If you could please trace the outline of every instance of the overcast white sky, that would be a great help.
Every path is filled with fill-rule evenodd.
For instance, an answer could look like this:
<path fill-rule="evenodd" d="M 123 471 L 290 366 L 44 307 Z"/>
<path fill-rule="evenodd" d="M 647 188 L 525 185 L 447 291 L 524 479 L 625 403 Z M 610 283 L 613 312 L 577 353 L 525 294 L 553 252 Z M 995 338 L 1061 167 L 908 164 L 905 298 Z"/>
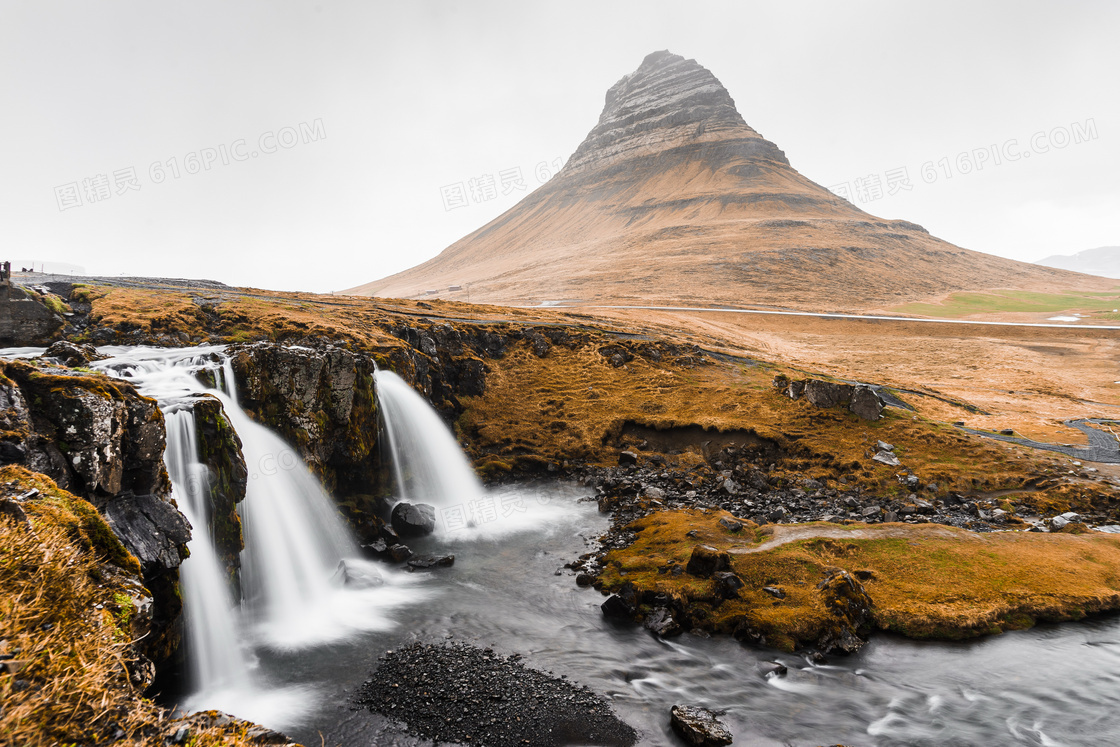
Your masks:
<path fill-rule="evenodd" d="M 0 2 L 0 132 L 0 255 L 79 264 L 94 273 L 199 277 L 275 289 L 337 291 L 422 262 L 506 209 L 524 194 L 517 191 L 446 210 L 442 187 L 520 167 L 528 190 L 538 185 L 537 166 L 568 157 L 599 118 L 606 89 L 653 50 L 666 49 L 696 59 L 723 81 L 749 124 L 784 150 L 796 169 L 826 187 L 848 183 L 858 205 L 881 217 L 909 219 L 960 246 L 1029 261 L 1120 241 L 1120 99 L 1115 92 L 1120 63 L 1120 3 L 902 2 L 405 2 L 261 0 L 257 2 Z M 875 179 L 906 167 L 913 188 L 875 198 Z"/>

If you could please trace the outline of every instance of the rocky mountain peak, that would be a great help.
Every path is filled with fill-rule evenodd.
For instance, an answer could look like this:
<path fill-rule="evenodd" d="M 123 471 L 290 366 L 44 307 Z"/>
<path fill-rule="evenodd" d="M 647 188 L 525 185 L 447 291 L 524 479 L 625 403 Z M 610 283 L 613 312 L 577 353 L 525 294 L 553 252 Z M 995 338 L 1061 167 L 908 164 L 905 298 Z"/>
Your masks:
<path fill-rule="evenodd" d="M 940 241 L 912 222 L 877 219 L 796 171 L 779 148 L 745 123 L 725 86 L 703 65 L 665 50 L 648 55 L 637 68 L 609 88 L 599 120 L 559 173 L 498 217 L 419 266 L 346 292 L 391 297 L 418 297 L 430 289 L 471 287 L 470 300 L 505 304 L 580 303 L 664 304 L 671 300 L 693 305 L 765 305 L 822 310 L 878 310 L 959 290 L 1048 287 L 1062 280 L 1054 271 L 966 251 Z M 447 290 L 447 297 L 459 300 L 458 291 Z"/>
<path fill-rule="evenodd" d="M 571 171 L 580 171 L 590 166 L 632 157 L 690 141 L 705 140 L 732 134 L 760 137 L 744 121 L 728 91 L 710 71 L 694 60 L 664 50 L 649 54 L 635 71 L 623 77 L 608 90 L 604 108 L 597 124 L 570 159 Z M 781 161 L 785 158 L 774 148 Z"/>

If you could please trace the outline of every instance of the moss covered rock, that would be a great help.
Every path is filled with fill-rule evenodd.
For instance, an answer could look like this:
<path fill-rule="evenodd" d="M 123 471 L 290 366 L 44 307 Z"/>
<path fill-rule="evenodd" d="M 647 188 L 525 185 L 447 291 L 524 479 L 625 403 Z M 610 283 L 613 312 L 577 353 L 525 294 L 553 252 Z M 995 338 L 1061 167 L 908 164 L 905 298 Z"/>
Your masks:
<path fill-rule="evenodd" d="M 240 552 L 244 548 L 241 522 L 236 507 L 245 498 L 248 474 L 240 439 L 227 418 L 221 402 L 216 397 L 205 395 L 194 400 L 193 409 L 198 437 L 199 461 L 207 467 L 209 493 L 211 506 L 209 531 L 219 558 L 223 565 L 236 597 L 239 586 Z"/>

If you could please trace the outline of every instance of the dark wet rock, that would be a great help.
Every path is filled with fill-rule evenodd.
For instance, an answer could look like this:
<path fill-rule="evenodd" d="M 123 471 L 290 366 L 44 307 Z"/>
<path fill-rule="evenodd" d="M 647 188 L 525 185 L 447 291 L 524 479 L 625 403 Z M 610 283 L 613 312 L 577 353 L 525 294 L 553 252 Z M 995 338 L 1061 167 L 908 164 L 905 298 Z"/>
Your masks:
<path fill-rule="evenodd" d="M 375 379 L 376 365 L 372 357 L 332 345 L 322 345 L 316 349 L 267 343 L 234 346 L 229 352 L 240 404 L 257 420 L 275 430 L 299 455 L 332 493 L 353 507 L 354 514 L 376 515 L 378 509 L 365 498 L 378 492 L 383 472 L 378 445 L 379 421 Z"/>
<path fill-rule="evenodd" d="M 633 354 L 626 347 L 619 345 L 606 345 L 599 348 L 599 352 L 614 368 L 620 368 L 633 359 Z"/>
<path fill-rule="evenodd" d="M 407 546 L 403 544 L 395 544 L 388 548 L 389 557 L 395 562 L 403 562 L 411 558 L 413 554 L 411 549 Z"/>
<path fill-rule="evenodd" d="M 786 675 L 788 671 L 786 666 L 778 662 L 768 661 L 760 662 L 756 665 L 757 672 L 764 677 L 773 676 L 782 676 Z"/>
<path fill-rule="evenodd" d="M 671 708 L 670 719 L 672 728 L 687 744 L 699 747 L 716 747 L 732 744 L 734 737 L 713 711 L 705 708 L 691 706 L 675 705 Z"/>
<path fill-rule="evenodd" d="M 816 648 L 825 653 L 855 653 L 867 642 L 862 638 L 870 631 L 872 618 L 872 600 L 860 583 L 849 572 L 835 568 L 827 577 L 818 584 L 817 588 L 832 619 L 830 624 L 817 643 Z"/>
<path fill-rule="evenodd" d="M 669 637 L 678 635 L 683 632 L 681 627 L 675 620 L 671 611 L 664 607 L 658 607 L 651 611 L 647 616 L 643 622 L 643 626 L 653 634 L 663 637 Z"/>
<path fill-rule="evenodd" d="M 620 452 L 618 460 L 620 465 L 630 465 L 637 464 L 638 460 L 638 455 L 634 452 L 627 450 Z"/>
<path fill-rule="evenodd" d="M 551 342 L 540 333 L 535 330 L 528 330 L 525 335 L 525 339 L 529 344 L 530 348 L 535 355 L 541 358 L 546 357 L 550 351 L 552 346 Z"/>
<path fill-rule="evenodd" d="M 391 522 L 393 528 L 401 538 L 407 539 L 431 534 L 435 528 L 435 510 L 433 506 L 421 503 L 415 504 L 401 501 L 392 509 Z"/>
<path fill-rule="evenodd" d="M 389 558 L 389 543 L 382 537 L 378 537 L 372 541 L 361 545 L 361 549 L 366 556 L 380 559 Z"/>
<path fill-rule="evenodd" d="M 864 385 L 857 385 L 854 389 L 849 404 L 849 410 L 864 420 L 874 421 L 880 419 L 885 406 L 884 402 L 872 388 Z"/>
<path fill-rule="evenodd" d="M 638 603 L 638 595 L 632 583 L 626 581 L 616 593 L 611 595 L 601 604 L 601 610 L 604 616 L 622 619 L 633 619 L 637 613 Z"/>
<path fill-rule="evenodd" d="M 108 357 L 97 352 L 94 346 L 87 344 L 78 344 L 63 340 L 59 340 L 51 344 L 40 357 L 52 360 L 69 367 L 87 367 L 92 361 L 102 360 Z"/>
<path fill-rule="evenodd" d="M 741 521 L 736 520 L 725 517 L 722 517 L 718 522 L 721 527 L 728 531 L 733 533 L 741 531 L 744 525 Z"/>
<path fill-rule="evenodd" d="M 745 585 L 742 579 L 734 573 L 729 571 L 715 572 L 712 577 L 716 582 L 717 590 L 721 598 L 728 599 L 737 598 L 740 596 L 739 592 Z"/>
<path fill-rule="evenodd" d="M 422 555 L 414 556 L 407 560 L 407 564 L 410 569 L 427 569 L 445 567 L 451 567 L 454 563 L 456 557 L 452 554 L 446 555 Z"/>
<path fill-rule="evenodd" d="M 635 731 L 616 717 L 608 702 L 585 687 L 524 666 L 517 655 L 507 657 L 490 650 L 462 644 L 439 645 L 415 643 L 381 656 L 378 668 L 359 690 L 354 703 L 403 722 L 411 735 L 438 743 L 479 744 L 491 747 L 560 747 L 571 744 L 629 747 L 638 740 Z"/>
<path fill-rule="evenodd" d="M 689 574 L 701 577 L 708 577 L 717 572 L 730 570 L 730 557 L 728 553 L 706 545 L 697 545 L 693 550 L 685 570 Z"/>
<path fill-rule="evenodd" d="M 191 529 L 185 518 L 171 503 L 150 495 L 116 497 L 105 502 L 101 511 L 110 527 L 125 546 L 140 562 L 146 576 L 161 575 L 169 570 L 176 569 L 188 555 L 186 544 L 190 537 Z"/>

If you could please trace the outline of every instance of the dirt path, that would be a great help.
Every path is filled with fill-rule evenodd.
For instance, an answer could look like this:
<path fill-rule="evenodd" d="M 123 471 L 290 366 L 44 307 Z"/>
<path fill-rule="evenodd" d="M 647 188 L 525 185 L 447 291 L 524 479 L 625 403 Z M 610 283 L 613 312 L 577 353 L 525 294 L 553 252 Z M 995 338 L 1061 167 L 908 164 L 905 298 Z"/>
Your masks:
<path fill-rule="evenodd" d="M 953 529 L 934 524 L 917 526 L 891 525 L 853 529 L 832 528 L 820 526 L 792 525 L 774 525 L 772 537 L 758 546 L 747 548 L 733 548 L 728 551 L 733 554 L 748 554 L 766 551 L 798 540 L 821 538 L 842 539 L 861 539 L 931 537 L 950 539 L 961 539 L 983 541 L 979 534 Z"/>

